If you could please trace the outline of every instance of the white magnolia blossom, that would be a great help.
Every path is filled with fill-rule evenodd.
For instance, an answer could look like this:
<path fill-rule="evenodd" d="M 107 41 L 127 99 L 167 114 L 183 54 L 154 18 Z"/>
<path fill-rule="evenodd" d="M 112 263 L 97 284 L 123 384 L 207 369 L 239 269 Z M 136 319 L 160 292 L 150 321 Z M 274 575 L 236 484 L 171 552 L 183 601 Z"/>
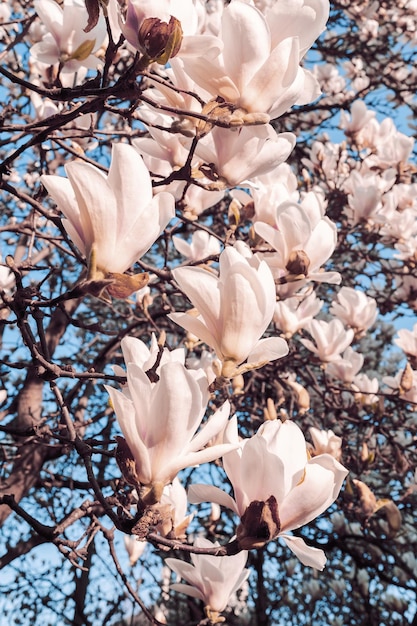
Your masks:
<path fill-rule="evenodd" d="M 188 503 L 186 491 L 178 477 L 175 477 L 172 482 L 164 487 L 161 499 L 161 504 L 165 510 L 170 511 L 170 523 L 167 528 L 163 522 L 157 526 L 157 530 L 163 535 L 169 534 L 170 537 L 183 538 L 186 530 L 193 518 L 194 514 L 186 515 Z"/>
<path fill-rule="evenodd" d="M 404 351 L 408 355 L 415 357 L 417 357 L 417 323 L 413 325 L 413 330 L 411 331 L 407 329 L 398 329 L 398 337 L 394 338 L 394 343 Z"/>
<path fill-rule="evenodd" d="M 211 485 L 191 485 L 189 489 L 189 500 L 193 503 L 208 501 L 218 503 L 231 509 L 240 516 L 241 522 L 237 530 L 237 544 L 243 548 L 260 547 L 270 540 L 280 536 L 303 564 L 323 570 L 326 560 L 323 551 L 306 545 L 303 540 L 288 533 L 312 521 L 332 504 L 337 497 L 348 471 L 330 454 L 322 454 L 309 459 L 304 435 L 293 421 L 272 420 L 264 423 L 253 437 L 242 441 L 240 447 L 223 457 L 223 465 L 233 487 L 234 499 L 219 488 Z"/>
<path fill-rule="evenodd" d="M 329 5 L 328 0 L 282 0 L 272 5 L 263 14 L 249 3 L 239 0 L 233 0 L 223 11 L 219 36 L 220 42 L 208 42 L 209 48 L 198 56 L 183 57 L 184 66 L 187 73 L 199 86 L 214 97 L 220 97 L 247 112 L 268 114 L 271 119 L 278 117 L 295 104 L 307 104 L 321 95 L 318 83 L 312 74 L 300 66 L 300 61 L 324 28 L 328 17 Z"/>
<path fill-rule="evenodd" d="M 307 279 L 323 282 L 340 283 L 341 277 L 337 272 L 323 272 L 321 267 L 332 255 L 336 246 L 337 238 L 337 232 L 336 225 L 324 216 L 324 209 L 318 196 L 312 192 L 305 196 L 301 204 L 286 202 L 276 209 L 275 226 L 258 221 L 254 225 L 255 232 L 277 251 L 264 257 L 267 261 L 273 272 L 275 278 L 290 280 L 302 280 Z"/>
<path fill-rule="evenodd" d="M 191 564 L 179 559 L 169 558 L 164 561 L 177 575 L 186 580 L 190 584 L 177 583 L 171 584 L 172 589 L 202 600 L 209 613 L 213 612 L 220 613 L 225 609 L 231 597 L 242 585 L 249 575 L 250 571 L 245 566 L 248 555 L 248 551 L 242 551 L 235 555 L 219 557 L 205 554 L 191 554 Z M 193 545 L 198 548 L 213 548 L 219 546 L 218 542 L 213 543 L 203 538 L 197 538 Z"/>
<path fill-rule="evenodd" d="M 236 129 L 232 129 L 216 127 L 198 143 L 195 153 L 206 165 L 199 168 L 204 172 L 203 167 L 209 167 L 208 176 L 210 180 L 218 181 L 216 185 L 234 187 L 254 177 L 272 171 L 286 160 L 295 146 L 295 136 L 291 133 L 283 133 L 277 134 L 270 124 L 259 126 L 242 126 Z"/>
<path fill-rule="evenodd" d="M 341 458 L 341 454 L 342 438 L 338 436 L 331 430 L 324 430 L 313 427 L 310 427 L 309 431 L 313 442 L 313 448 L 314 456 L 322 454 L 329 454 L 339 461 Z"/>
<path fill-rule="evenodd" d="M 341 354 L 351 343 L 354 337 L 354 333 L 353 329 L 346 330 L 339 319 L 334 319 L 329 322 L 322 320 L 313 320 L 308 324 L 307 329 L 315 343 L 308 339 L 300 339 L 301 343 L 309 350 L 314 353 L 321 361 L 326 363 L 338 360 Z"/>
<path fill-rule="evenodd" d="M 172 240 L 177 251 L 184 256 L 190 261 L 196 262 L 212 255 L 216 255 L 220 253 L 220 243 L 218 239 L 207 232 L 203 230 L 198 230 L 193 233 L 190 243 L 186 242 L 181 236 L 173 236 Z"/>
<path fill-rule="evenodd" d="M 285 335 L 288 338 L 298 331 L 306 327 L 309 322 L 318 314 L 322 307 L 323 302 L 317 298 L 316 294 L 313 290 L 305 297 L 301 294 L 282 300 L 277 301 L 275 307 L 273 320 L 276 325 Z"/>
<path fill-rule="evenodd" d="M 41 181 L 66 218 L 62 223 L 74 243 L 90 262 L 93 256 L 97 272 L 105 276 L 110 273 L 122 273 L 133 265 L 152 245 L 175 213 L 173 196 L 165 191 L 153 196 L 150 175 L 142 159 L 135 149 L 127 144 L 120 143 L 112 145 L 112 159 L 109 171 L 107 176 L 97 167 L 80 160 L 68 163 L 65 168 L 68 178 L 52 175 L 41 176 Z"/>
<path fill-rule="evenodd" d="M 167 360 L 157 368 L 157 381 L 152 383 L 146 372 L 156 353 L 151 351 L 148 359 L 138 343 L 131 342 L 124 346 L 124 352 L 127 366 L 127 385 L 120 390 L 106 386 L 121 429 L 134 462 L 134 481 L 139 485 L 148 487 L 154 499 L 159 502 L 163 487 L 174 479 L 178 472 L 185 467 L 211 461 L 217 458 L 230 448 L 230 444 L 226 444 L 205 448 L 207 443 L 227 426 L 230 407 L 228 401 L 207 421 L 198 433 L 206 408 L 209 396 L 207 386 L 207 379 L 204 372 L 186 369 L 181 360 Z"/>
<path fill-rule="evenodd" d="M 125 547 L 129 557 L 129 561 L 131 568 L 135 565 L 144 552 L 147 545 L 147 541 L 142 541 L 137 539 L 137 537 L 130 535 L 131 536 L 125 535 L 124 540 Z"/>
<path fill-rule="evenodd" d="M 377 378 L 375 377 L 371 379 L 366 374 L 363 373 L 356 375 L 353 379 L 351 387 L 356 392 L 355 397 L 360 403 L 366 406 L 370 406 L 378 402 L 378 398 L 377 394 L 379 387 L 379 383 Z"/>
<path fill-rule="evenodd" d="M 61 65 L 61 74 L 72 74 L 81 68 L 88 69 L 96 69 L 100 61 L 93 53 L 101 47 L 106 35 L 106 27 L 102 15 L 95 27 L 86 34 L 85 30 L 88 20 L 88 15 L 84 0 L 64 0 L 62 7 L 54 0 L 35 0 L 34 6 L 47 31 L 40 42 L 34 44 L 31 49 L 31 55 L 37 60 L 47 65 L 54 65 L 58 63 Z"/>
<path fill-rule="evenodd" d="M 337 301 L 333 301 L 329 311 L 346 325 L 354 329 L 356 333 L 361 334 L 370 328 L 375 322 L 378 313 L 376 300 L 368 296 L 362 291 L 348 287 L 342 287 L 337 294 Z"/>
<path fill-rule="evenodd" d="M 349 385 L 361 369 L 364 362 L 364 357 L 361 353 L 356 352 L 349 346 L 348 346 L 341 357 L 327 364 L 326 370 L 326 374 L 331 378 L 342 381 L 345 384 Z"/>
<path fill-rule="evenodd" d="M 221 253 L 219 261 L 220 271 L 218 276 L 204 269 L 196 267 L 183 267 L 173 270 L 174 278 L 198 311 L 198 318 L 185 313 L 173 313 L 168 316 L 215 350 L 217 357 L 223 362 L 222 375 L 227 378 L 235 376 L 243 371 L 239 366 L 247 359 L 244 370 L 262 366 L 270 361 L 285 356 L 289 350 L 286 342 L 279 337 L 260 339 L 272 320 L 275 303 L 275 284 L 268 266 L 252 255 L 248 247 L 243 245 L 239 247 L 228 247 Z"/>

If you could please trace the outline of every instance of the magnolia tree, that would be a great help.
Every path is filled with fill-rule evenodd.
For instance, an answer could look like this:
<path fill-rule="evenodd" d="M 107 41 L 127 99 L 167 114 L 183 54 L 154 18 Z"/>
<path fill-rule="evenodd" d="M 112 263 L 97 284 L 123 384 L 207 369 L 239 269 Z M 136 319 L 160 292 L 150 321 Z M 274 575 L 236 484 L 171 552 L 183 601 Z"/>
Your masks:
<path fill-rule="evenodd" d="M 417 426 L 417 189 L 412 136 L 417 80 L 417 6 L 416 1 L 316 0 L 5 0 L 0 6 L 1 144 L 1 337 L 0 612 L 12 624 L 243 624 L 346 625 L 417 624 L 416 436 Z"/>

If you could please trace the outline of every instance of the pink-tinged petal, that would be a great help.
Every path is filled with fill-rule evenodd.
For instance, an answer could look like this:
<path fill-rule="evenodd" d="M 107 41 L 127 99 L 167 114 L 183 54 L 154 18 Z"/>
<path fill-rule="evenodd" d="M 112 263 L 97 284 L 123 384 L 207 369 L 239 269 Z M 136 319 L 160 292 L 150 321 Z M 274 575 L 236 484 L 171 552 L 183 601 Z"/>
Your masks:
<path fill-rule="evenodd" d="M 173 558 L 166 558 L 165 562 L 175 573 L 189 582 L 197 582 L 197 583 L 201 581 L 199 574 L 196 570 L 195 566 L 185 561 Z"/>
<path fill-rule="evenodd" d="M 331 222 L 327 217 L 323 217 L 314 229 L 309 239 L 304 248 L 310 260 L 312 271 L 316 270 L 332 256 L 337 243 L 337 230 L 336 225 Z"/>
<path fill-rule="evenodd" d="M 278 420 L 265 421 L 258 430 L 256 436 L 264 438 L 267 443 L 267 450 L 281 459 L 283 466 L 283 470 L 280 475 L 279 480 L 283 487 L 283 494 L 286 495 L 294 488 L 303 476 L 305 466 L 307 462 L 307 456 L 306 443 L 301 429 L 293 422 L 289 420 L 283 423 Z M 281 497 L 277 499 L 280 504 L 283 498 Z"/>
<path fill-rule="evenodd" d="M 185 449 L 200 424 L 204 412 L 205 406 L 199 385 L 192 374 L 179 362 L 173 362 L 165 363 L 159 370 L 160 379 L 152 391 L 152 423 L 149 427 L 146 443 L 150 449 L 159 448 L 152 451 L 153 456 L 161 456 L 174 457 Z"/>
<path fill-rule="evenodd" d="M 68 179 L 60 176 L 52 175 L 42 175 L 40 179 L 43 185 L 56 204 L 58 208 L 72 224 L 76 230 L 80 238 L 83 233 L 83 228 L 81 222 L 79 207 L 76 201 L 74 191 L 70 182 Z"/>
<path fill-rule="evenodd" d="M 180 455 L 175 456 L 164 465 L 160 473 L 158 480 L 163 480 L 167 482 L 171 481 L 178 473 L 178 472 L 186 467 L 196 467 L 202 464 L 211 462 L 229 453 L 235 446 L 228 444 L 221 444 L 205 448 L 197 452 L 183 453 Z"/>
<path fill-rule="evenodd" d="M 125 336 L 121 342 L 121 347 L 125 364 L 135 363 L 137 365 L 142 368 L 149 360 L 151 356 L 151 352 L 144 342 L 138 338 L 131 336 Z"/>
<path fill-rule="evenodd" d="M 310 351 L 314 353 L 317 353 L 318 351 L 316 346 L 311 340 L 303 338 L 300 338 L 299 341 Z"/>
<path fill-rule="evenodd" d="M 123 237 L 129 230 L 131 223 L 135 221 L 136 214 L 146 208 L 152 200 L 152 187 L 150 175 L 140 155 L 130 144 L 117 143 L 112 144 L 112 156 L 107 181 L 114 194 L 117 199 L 118 209 L 118 234 Z M 143 224 L 144 231 L 147 225 Z"/>
<path fill-rule="evenodd" d="M 170 585 L 170 589 L 201 600 L 204 601 L 204 597 L 203 593 L 193 586 L 182 583 L 174 583 Z M 165 559 L 166 564 L 170 560 L 175 560 L 173 559 Z M 170 566 L 172 570 L 175 568 Z"/>
<path fill-rule="evenodd" d="M 31 47 L 30 52 L 32 57 L 38 61 L 46 64 L 53 65 L 59 60 L 60 54 L 60 50 L 54 38 L 50 35 L 46 34 L 40 42 L 36 43 Z"/>
<path fill-rule="evenodd" d="M 197 484 L 195 485 L 191 485 L 188 489 L 188 501 L 192 504 L 197 504 L 205 502 L 213 502 L 230 509 L 238 514 L 237 506 L 235 500 L 228 494 L 217 487 L 210 485 Z"/>
<path fill-rule="evenodd" d="M 221 37 L 224 43 L 223 56 L 226 75 L 230 76 L 237 88 L 241 92 L 268 57 L 270 52 L 270 33 L 265 19 L 261 12 L 254 7 L 242 2 L 232 2 L 223 12 L 221 24 Z"/>
<path fill-rule="evenodd" d="M 187 296 L 198 310 L 205 323 L 210 334 L 216 337 L 219 330 L 219 319 L 221 308 L 219 286 L 218 288 L 219 279 L 212 273 L 204 269 L 193 267 L 182 267 L 172 271 L 174 278 L 179 285 L 181 289 Z"/>
<path fill-rule="evenodd" d="M 282 479 L 284 475 L 285 469 L 283 462 L 278 456 L 268 451 L 267 442 L 263 437 L 255 436 L 246 441 L 242 453 L 240 482 L 239 487 L 233 483 L 235 497 L 238 507 L 240 515 L 242 516 L 250 502 L 257 500 L 266 501 L 273 494 L 279 503 L 285 494 L 285 485 Z"/>
<path fill-rule="evenodd" d="M 202 320 L 186 313 L 172 313 L 167 316 L 173 321 L 184 328 L 184 329 L 193 334 L 209 346 L 214 349 L 218 357 L 222 357 L 221 349 L 217 342 L 216 338 L 208 331 Z"/>
<path fill-rule="evenodd" d="M 123 227 L 124 233 L 118 236 L 117 247 L 123 250 L 123 254 L 120 257 L 120 269 L 112 271 L 123 271 L 132 265 L 146 253 L 155 242 L 168 223 L 175 216 L 175 199 L 170 193 L 162 192 L 155 196 L 148 206 L 130 216 Z M 113 266 L 117 261 L 117 257 L 113 260 Z"/>
<path fill-rule="evenodd" d="M 128 389 L 136 410 L 136 426 L 142 440 L 147 444 L 147 438 L 149 430 L 148 421 L 152 427 L 155 423 L 155 420 L 150 421 L 151 409 L 151 403 L 152 385 L 148 377 L 141 368 L 135 363 L 130 363 L 127 369 L 127 373 Z M 154 419 L 158 420 L 162 418 L 159 415 Z"/>
<path fill-rule="evenodd" d="M 290 549 L 305 566 L 312 567 L 321 571 L 324 569 L 327 559 L 323 550 L 306 545 L 303 539 L 299 537 L 295 537 L 288 535 L 280 535 Z"/>
<path fill-rule="evenodd" d="M 274 337 L 259 340 L 248 356 L 247 361 L 249 363 L 258 363 L 269 362 L 277 359 L 282 358 L 288 354 L 289 350 L 287 342 L 281 338 Z"/>
<path fill-rule="evenodd" d="M 43 23 L 47 32 L 51 34 L 57 42 L 59 42 L 62 30 L 64 17 L 62 8 L 53 0 L 35 0 L 34 5 L 35 10 Z"/>
<path fill-rule="evenodd" d="M 74 226 L 72 222 L 67 219 L 62 219 L 62 224 L 67 233 L 72 241 L 78 249 L 82 254 L 87 255 L 87 249 L 84 240 Z"/>
<path fill-rule="evenodd" d="M 262 127 L 257 126 L 255 127 L 243 127 L 240 131 L 239 141 L 233 150 L 233 154 L 227 159 L 223 159 L 223 165 L 219 167 L 219 172 L 228 182 L 230 186 L 236 186 L 248 179 L 270 172 L 286 160 L 294 148 L 295 142 L 295 136 L 291 133 L 282 133 L 269 138 L 259 137 L 257 134 Z"/>
<path fill-rule="evenodd" d="M 308 50 L 324 29 L 329 15 L 329 4 L 328 0 L 282 0 L 273 4 L 265 10 L 267 21 L 270 27 L 272 36 L 277 38 L 273 42 L 273 48 L 282 39 L 288 37 L 298 36 L 300 40 L 301 51 L 302 55 Z"/>
<path fill-rule="evenodd" d="M 223 48 L 223 42 L 217 37 L 210 35 L 203 35 L 199 34 L 195 36 L 191 35 L 185 35 L 183 38 L 179 54 L 175 59 L 176 62 L 179 57 L 182 61 L 188 57 L 192 60 L 197 59 L 212 60 L 219 56 Z"/>
<path fill-rule="evenodd" d="M 221 284 L 222 296 L 221 317 L 222 321 L 221 348 L 224 357 L 234 360 L 238 363 L 242 363 L 266 328 L 263 317 L 264 306 L 262 289 L 257 283 L 257 274 L 253 269 L 243 262 L 236 265 L 233 272 L 228 273 Z M 273 308 L 275 301 L 275 293 L 274 300 L 271 307 L 272 311 L 270 321 L 272 320 Z"/>
<path fill-rule="evenodd" d="M 294 105 L 300 106 L 311 103 L 315 100 L 320 96 L 322 92 L 319 84 L 317 80 L 313 74 L 309 71 L 303 68 L 299 68 L 299 77 L 303 76 L 302 77 L 303 81 L 303 87 L 300 95 Z"/>
<path fill-rule="evenodd" d="M 135 459 L 139 480 L 144 484 L 150 483 L 151 479 L 151 468 L 149 456 L 147 448 L 141 439 L 139 434 L 134 405 L 130 399 L 126 397 L 123 393 L 109 386 L 105 387 L 110 396 L 117 418 L 119 424 L 125 439 Z"/>
<path fill-rule="evenodd" d="M 310 522 L 322 513 L 334 502 L 338 495 L 343 482 L 348 472 L 335 458 L 328 454 L 323 454 L 311 459 L 306 466 L 304 475 L 301 480 L 284 499 L 280 506 L 281 530 L 286 531 L 295 529 Z"/>
<path fill-rule="evenodd" d="M 209 419 L 202 427 L 199 432 L 195 435 L 190 444 L 186 447 L 186 452 L 195 452 L 202 449 L 207 443 L 224 429 L 227 423 L 230 413 L 230 404 L 227 400 Z"/>
<path fill-rule="evenodd" d="M 212 60 L 208 59 L 203 56 L 194 56 L 192 57 L 183 57 L 184 69 L 188 76 L 203 89 L 213 96 L 218 95 L 222 97 L 229 102 L 235 102 L 239 96 L 239 92 L 232 79 L 225 72 L 223 65 L 216 59 Z"/>
<path fill-rule="evenodd" d="M 73 188 L 80 213 L 80 218 L 87 247 L 89 251 L 94 243 L 97 249 L 97 266 L 106 268 L 109 260 L 113 259 L 117 237 L 117 200 L 108 185 L 106 177 L 98 168 L 86 163 L 75 161 L 66 165 L 65 170 Z"/>
<path fill-rule="evenodd" d="M 299 47 L 298 37 L 283 40 L 271 53 L 265 60 L 263 65 L 255 75 L 248 85 L 239 101 L 239 105 L 251 111 L 261 111 L 269 113 L 278 100 L 285 100 L 287 95 L 285 91 L 293 91 L 292 86 L 297 75 L 299 64 Z M 292 97 L 288 104 L 287 109 L 295 102 Z"/>

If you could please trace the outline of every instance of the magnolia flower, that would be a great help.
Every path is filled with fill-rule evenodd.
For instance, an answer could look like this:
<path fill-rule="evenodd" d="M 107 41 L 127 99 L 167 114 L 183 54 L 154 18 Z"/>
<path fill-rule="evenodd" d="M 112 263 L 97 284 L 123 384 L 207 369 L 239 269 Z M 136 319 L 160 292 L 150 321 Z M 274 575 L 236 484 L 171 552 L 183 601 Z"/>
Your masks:
<path fill-rule="evenodd" d="M 323 272 L 320 267 L 332 256 L 337 240 L 337 228 L 324 214 L 324 209 L 318 196 L 313 193 L 308 193 L 300 204 L 295 204 L 291 202 L 285 202 L 277 209 L 274 226 L 258 221 L 254 225 L 255 232 L 275 249 L 275 253 L 265 257 L 275 277 L 289 281 L 307 279 L 323 282 L 340 283 L 341 277 L 337 272 Z"/>
<path fill-rule="evenodd" d="M 365 374 L 361 373 L 361 374 L 356 375 L 353 379 L 351 387 L 356 392 L 355 397 L 360 403 L 366 406 L 370 406 L 378 402 L 378 398 L 377 394 L 379 387 L 379 383 L 377 378 L 375 377 L 371 379 Z"/>
<path fill-rule="evenodd" d="M 363 366 L 364 358 L 362 354 L 355 352 L 349 345 L 346 349 L 341 357 L 327 364 L 326 373 L 330 378 L 341 380 L 344 384 L 350 384 Z"/>
<path fill-rule="evenodd" d="M 398 329 L 398 337 L 394 338 L 394 343 L 404 351 L 408 355 L 415 357 L 417 357 L 417 322 L 413 327 L 412 331 L 405 329 Z"/>
<path fill-rule="evenodd" d="M 310 434 L 313 441 L 313 451 L 315 456 L 322 454 L 329 454 L 339 461 L 341 457 L 341 452 L 342 438 L 338 436 L 331 430 L 322 430 L 314 427 L 310 427 Z"/>
<path fill-rule="evenodd" d="M 106 28 L 104 19 L 100 18 L 96 26 L 86 34 L 85 29 L 89 20 L 84 0 L 64 0 L 63 8 L 54 0 L 35 0 L 34 5 L 36 11 L 46 28 L 47 32 L 39 43 L 34 44 L 31 49 L 32 56 L 39 61 L 48 65 L 61 64 L 61 73 L 74 73 L 80 68 L 95 69 L 100 60 L 92 53 L 100 48 L 106 35 Z"/>
<path fill-rule="evenodd" d="M 278 328 L 284 333 L 287 338 L 290 337 L 299 330 L 304 328 L 322 308 L 323 302 L 318 299 L 314 291 L 304 297 L 302 294 L 278 301 L 275 306 L 274 315 L 273 319 Z"/>
<path fill-rule="evenodd" d="M 173 236 L 172 240 L 177 251 L 191 261 L 198 261 L 212 255 L 216 255 L 220 253 L 220 243 L 217 238 L 202 230 L 198 230 L 193 233 L 191 240 L 191 243 L 186 242 L 181 236 Z"/>
<path fill-rule="evenodd" d="M 193 518 L 194 514 L 186 515 L 187 507 L 187 494 L 178 477 L 175 477 L 171 484 L 165 485 L 161 499 L 161 506 L 163 522 L 157 526 L 157 530 L 164 536 L 169 535 L 170 537 L 181 538 L 185 537 L 185 531 Z M 167 522 L 167 516 L 169 521 Z"/>
<path fill-rule="evenodd" d="M 207 421 L 202 429 L 196 434 L 205 412 L 208 399 L 207 381 L 204 372 L 188 371 L 180 361 L 168 361 L 158 368 L 158 381 L 153 383 L 140 366 L 134 362 L 127 362 L 127 388 L 121 391 L 106 386 L 125 439 L 119 438 L 119 464 L 126 479 L 136 486 L 146 488 L 141 490 L 142 500 L 149 504 L 159 501 L 164 486 L 173 480 L 177 473 L 183 468 L 214 460 L 230 448 L 230 444 L 223 444 L 203 449 L 207 443 L 226 427 L 231 405 L 227 402 Z"/>
<path fill-rule="evenodd" d="M 233 0 L 223 11 L 219 36 L 221 43 L 213 43 L 212 47 L 217 47 L 222 53 L 214 55 L 210 48 L 202 52 L 200 56 L 183 57 L 185 70 L 196 83 L 214 97 L 220 97 L 246 112 L 266 114 L 272 119 L 281 115 L 294 104 L 305 104 L 320 96 L 320 89 L 313 75 L 299 65 L 301 59 L 324 28 L 328 15 L 329 6 L 327 0 L 303 0 L 278 2 L 263 14 L 249 3 L 238 0 Z"/>
<path fill-rule="evenodd" d="M 106 278 L 114 274 L 121 274 L 135 263 L 150 248 L 174 214 L 174 198 L 168 193 L 162 192 L 153 197 L 150 175 L 140 156 L 134 148 L 126 144 L 113 144 L 111 165 L 107 176 L 95 166 L 81 161 L 74 161 L 64 166 L 68 179 L 59 176 L 47 175 L 41 176 L 41 181 L 66 217 L 62 224 L 78 248 L 88 258 L 90 277 L 94 279 Z M 144 285 L 138 284 L 129 293 Z"/>
<path fill-rule="evenodd" d="M 239 249 L 235 247 L 227 247 L 220 255 L 220 273 L 219 277 L 204 269 L 196 267 L 183 267 L 173 270 L 174 278 L 199 312 L 198 318 L 184 313 L 173 313 L 169 315 L 171 319 L 212 347 L 223 364 L 222 375 L 227 379 L 250 369 L 260 367 L 268 362 L 285 356 L 289 350 L 286 342 L 280 338 L 259 339 L 272 321 L 275 303 L 275 287 L 272 275 L 267 265 L 252 255 L 248 247 L 242 245 Z M 238 368 L 246 360 L 245 366 Z"/>
<path fill-rule="evenodd" d="M 322 320 L 317 320 L 313 319 L 308 324 L 307 329 L 315 341 L 315 345 L 310 339 L 300 339 L 301 343 L 309 350 L 316 354 L 319 359 L 323 362 L 329 362 L 337 360 L 340 356 L 341 352 L 347 348 L 353 340 L 354 334 L 353 328 L 346 330 L 339 319 L 334 319 L 329 322 Z"/>
<path fill-rule="evenodd" d="M 216 182 L 216 186 L 227 187 L 237 186 L 247 180 L 273 170 L 288 158 L 295 145 L 295 136 L 291 133 L 283 133 L 277 134 L 270 124 L 261 126 L 244 126 L 237 129 L 231 129 L 216 127 L 198 143 L 195 154 L 203 160 L 207 165 L 200 166 L 201 172 L 206 174 L 208 179 Z"/>
<path fill-rule="evenodd" d="M 208 501 L 218 503 L 231 509 L 240 516 L 241 521 L 237 531 L 237 542 L 240 547 L 246 549 L 261 547 L 268 541 L 280 536 L 301 561 L 305 565 L 323 569 L 326 559 L 322 550 L 307 546 L 301 538 L 286 534 L 313 520 L 331 505 L 337 497 L 344 479 L 348 472 L 332 455 L 324 454 L 309 458 L 303 433 L 294 422 L 275 420 L 264 422 L 252 438 L 244 440 L 238 448 L 223 457 L 223 465 L 233 487 L 234 499 L 218 488 L 210 485 L 192 485 L 189 490 L 189 500 L 193 503 Z"/>
<path fill-rule="evenodd" d="M 124 542 L 127 553 L 128 553 L 130 566 L 133 567 L 142 555 L 147 545 L 147 541 L 142 541 L 138 540 L 135 536 L 130 536 L 124 535 Z"/>
<path fill-rule="evenodd" d="M 389 388 L 389 393 L 398 393 L 398 396 L 402 399 L 417 405 L 417 371 L 412 369 L 408 363 L 405 370 L 395 375 L 397 376 L 384 376 L 383 381 Z"/>
<path fill-rule="evenodd" d="M 212 612 L 221 613 L 226 607 L 230 598 L 242 585 L 249 575 L 249 569 L 244 569 L 248 555 L 248 551 L 242 551 L 235 555 L 219 557 L 205 554 L 191 554 L 192 565 L 180 559 L 169 558 L 164 561 L 177 575 L 186 580 L 190 584 L 176 583 L 170 586 L 173 589 L 199 599 L 203 601 L 209 616 Z M 220 547 L 217 542 L 213 543 L 203 538 L 197 538 L 194 543 L 195 548 L 209 548 Z"/>
<path fill-rule="evenodd" d="M 377 304 L 375 300 L 364 293 L 364 292 L 347 287 L 342 287 L 337 294 L 337 298 L 338 302 L 334 301 L 330 308 L 330 312 L 344 323 L 354 329 L 357 334 L 362 334 L 374 324 L 377 316 Z"/>

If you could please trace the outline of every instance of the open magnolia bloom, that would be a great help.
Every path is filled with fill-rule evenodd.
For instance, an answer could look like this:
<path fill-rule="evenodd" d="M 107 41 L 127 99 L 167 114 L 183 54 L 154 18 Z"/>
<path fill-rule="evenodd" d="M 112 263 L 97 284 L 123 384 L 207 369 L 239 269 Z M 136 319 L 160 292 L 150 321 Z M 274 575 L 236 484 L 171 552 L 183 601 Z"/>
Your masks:
<path fill-rule="evenodd" d="M 319 197 L 311 191 L 304 198 L 300 205 L 287 201 L 277 208 L 274 226 L 258 221 L 254 225 L 255 232 L 272 246 L 276 252 L 265 256 L 275 278 L 285 282 L 312 280 L 320 282 L 340 283 L 341 279 L 340 273 L 323 271 L 322 267 L 329 259 L 333 253 L 337 242 L 337 226 L 324 215 L 324 208 L 321 204 Z"/>
<path fill-rule="evenodd" d="M 219 257 L 220 271 L 219 277 L 204 269 L 196 267 L 180 267 L 172 272 L 177 283 L 199 312 L 198 318 L 185 313 L 171 313 L 169 317 L 215 350 L 217 356 L 222 362 L 221 375 L 225 378 L 231 378 L 246 371 L 260 367 L 271 361 L 285 356 L 288 352 L 287 342 L 279 337 L 260 339 L 272 320 L 275 304 L 275 284 L 267 264 L 254 257 L 247 246 L 243 245 L 238 247 L 227 247 Z"/>
<path fill-rule="evenodd" d="M 286 160 L 294 148 L 296 139 L 294 133 L 277 133 L 270 124 L 260 126 L 244 126 L 237 129 L 231 129 L 216 127 L 198 143 L 195 154 L 203 160 L 204 164 L 200 166 L 200 171 L 213 181 L 212 185 L 221 189 L 236 186 L 253 177 L 272 171 Z"/>
<path fill-rule="evenodd" d="M 185 70 L 196 83 L 214 97 L 219 96 L 236 107 L 253 114 L 268 114 L 272 120 L 281 115 L 293 105 L 310 103 L 320 95 L 319 85 L 311 73 L 300 67 L 300 61 L 325 26 L 329 8 L 328 0 L 289 0 L 277 2 L 264 15 L 248 2 L 233 0 L 223 11 L 219 36 L 222 44 L 221 53 L 214 57 L 210 48 L 201 52 L 200 56 L 183 57 Z"/>
<path fill-rule="evenodd" d="M 63 222 L 64 227 L 75 244 L 87 258 L 89 266 L 89 278 L 93 281 L 108 280 L 114 284 L 107 288 L 111 295 L 125 297 L 144 285 L 142 276 L 135 282 L 136 277 L 122 276 L 152 245 L 175 213 L 173 196 L 165 191 L 153 196 L 150 175 L 141 157 L 134 148 L 126 144 L 119 143 L 112 146 L 112 162 L 107 176 L 95 166 L 79 160 L 74 161 L 64 166 L 68 178 L 52 175 L 41 175 L 41 181 L 66 218 Z"/>
<path fill-rule="evenodd" d="M 96 26 L 87 33 L 85 31 L 89 19 L 84 0 L 64 0 L 62 7 L 54 0 L 35 0 L 34 6 L 47 31 L 40 42 L 34 44 L 31 49 L 32 56 L 39 61 L 48 65 L 54 65 L 58 63 L 62 66 L 61 73 L 73 73 L 82 68 L 94 70 L 101 61 L 92 53 L 100 48 L 106 36 L 106 27 L 104 19 L 100 18 Z"/>
<path fill-rule="evenodd" d="M 252 438 L 244 440 L 238 448 L 223 457 L 224 468 L 233 487 L 234 499 L 217 487 L 209 485 L 192 485 L 189 490 L 189 502 L 196 503 L 207 501 L 218 503 L 231 509 L 239 515 L 241 520 L 237 530 L 237 544 L 242 549 L 258 548 L 280 535 L 303 564 L 322 570 L 327 560 L 323 551 L 306 545 L 302 538 L 292 536 L 287 533 L 309 523 L 324 511 L 335 501 L 348 471 L 331 454 L 322 454 L 309 459 L 303 433 L 293 421 L 272 420 L 264 423 Z"/>
<path fill-rule="evenodd" d="M 165 485 L 171 482 L 181 469 L 214 460 L 237 445 L 229 443 L 205 448 L 210 440 L 226 428 L 231 405 L 227 402 L 208 420 L 197 434 L 196 433 L 202 421 L 208 400 L 207 379 L 203 371 L 187 370 L 181 361 L 167 361 L 158 370 L 157 382 L 152 382 L 143 369 L 143 364 L 127 362 L 127 387 L 121 391 L 111 387 L 105 386 L 108 392 L 124 437 L 117 440 L 119 444 L 116 458 L 126 480 L 136 487 L 144 504 L 154 504 L 160 500 Z"/>
<path fill-rule="evenodd" d="M 324 363 L 336 361 L 340 359 L 340 355 L 352 342 L 354 337 L 354 333 L 353 329 L 346 330 L 340 320 L 336 318 L 328 322 L 321 320 L 311 320 L 306 326 L 306 328 L 313 338 L 315 343 L 309 339 L 300 338 L 300 341 L 306 348 L 315 354 Z"/>
<path fill-rule="evenodd" d="M 165 560 L 166 565 L 190 584 L 178 583 L 171 585 L 172 589 L 202 600 L 205 605 L 206 612 L 212 623 L 219 623 L 224 620 L 215 621 L 217 615 L 212 615 L 222 612 L 226 607 L 230 598 L 242 585 L 248 577 L 250 572 L 245 567 L 248 555 L 248 551 L 242 551 L 236 555 L 219 557 L 205 554 L 191 554 L 192 565 L 180 559 L 169 558 Z M 194 543 L 195 548 L 213 548 L 220 545 L 203 538 L 197 538 Z"/>

